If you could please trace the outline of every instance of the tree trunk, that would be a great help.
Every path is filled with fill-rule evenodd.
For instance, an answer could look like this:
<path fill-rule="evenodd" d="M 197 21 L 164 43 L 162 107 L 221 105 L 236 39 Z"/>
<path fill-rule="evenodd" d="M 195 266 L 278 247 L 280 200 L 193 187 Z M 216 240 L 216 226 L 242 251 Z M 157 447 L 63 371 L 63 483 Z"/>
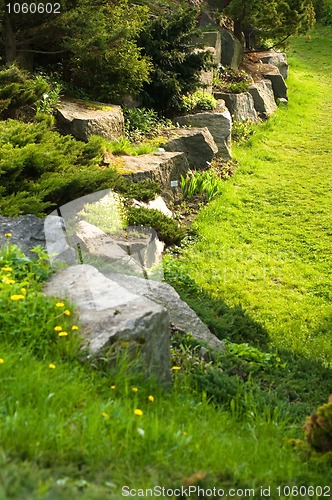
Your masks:
<path fill-rule="evenodd" d="M 15 33 L 12 27 L 12 25 L 8 14 L 7 11 L 4 15 L 4 20 L 5 42 L 5 62 L 8 63 L 12 63 L 16 58 L 16 44 Z"/>

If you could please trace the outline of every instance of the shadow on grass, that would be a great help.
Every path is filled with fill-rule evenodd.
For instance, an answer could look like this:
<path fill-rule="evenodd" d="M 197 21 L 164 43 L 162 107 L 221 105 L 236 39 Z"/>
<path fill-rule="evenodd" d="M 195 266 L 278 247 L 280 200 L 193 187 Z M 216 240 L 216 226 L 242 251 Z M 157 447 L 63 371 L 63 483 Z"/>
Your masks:
<path fill-rule="evenodd" d="M 270 362 L 269 336 L 267 330 L 258 322 L 254 320 L 240 306 L 232 308 L 228 306 L 221 299 L 217 300 L 204 291 L 202 291 L 190 277 L 184 274 L 172 276 L 166 269 L 165 277 L 167 282 L 174 286 L 180 295 L 218 338 L 238 344 L 249 344 L 249 358 L 245 351 L 237 355 L 227 353 L 223 355 L 220 366 L 204 372 L 195 371 L 195 378 L 198 383 L 198 388 L 205 391 L 216 403 L 229 406 L 232 399 L 239 401 L 243 411 L 252 407 L 264 409 L 269 408 L 273 410 L 277 408 L 284 417 L 288 416 L 293 420 L 301 422 L 321 404 L 327 399 L 331 391 L 332 370 L 325 367 L 318 361 L 298 355 L 288 350 L 272 351 L 272 357 Z M 256 348 L 257 360 L 250 356 L 250 346 Z"/>

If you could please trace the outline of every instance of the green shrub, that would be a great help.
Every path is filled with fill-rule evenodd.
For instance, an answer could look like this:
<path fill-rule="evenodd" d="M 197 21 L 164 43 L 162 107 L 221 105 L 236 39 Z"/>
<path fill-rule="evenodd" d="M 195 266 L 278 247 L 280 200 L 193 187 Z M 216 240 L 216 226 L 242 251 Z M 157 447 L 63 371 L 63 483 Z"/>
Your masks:
<path fill-rule="evenodd" d="M 242 142 L 247 140 L 255 133 L 254 128 L 254 123 L 250 120 L 234 120 L 232 124 L 232 139 L 237 142 Z"/>
<path fill-rule="evenodd" d="M 206 110 L 212 110 L 216 108 L 217 102 L 213 95 L 206 92 L 200 90 L 195 92 L 192 94 L 182 97 L 182 107 L 184 111 L 188 113 L 190 112 L 194 112 Z"/>
<path fill-rule="evenodd" d="M 124 181 L 120 187 L 119 185 L 118 191 L 126 198 L 133 198 L 139 201 L 143 201 L 145 202 L 154 199 L 156 195 L 160 195 L 162 191 L 160 183 L 148 179 L 138 182 Z"/>
<path fill-rule="evenodd" d="M 330 395 L 328 402 L 318 407 L 318 409 L 309 417 L 307 419 L 303 427 L 304 427 L 305 435 L 308 442 L 317 452 L 332 452 L 332 395 Z"/>
<path fill-rule="evenodd" d="M 35 104 L 42 99 L 43 94 L 49 92 L 50 88 L 46 80 L 39 78 L 33 78 L 25 71 L 13 64 L 3 67 L 0 71 L 0 113 L 5 118 L 10 116 L 13 117 L 18 109 L 24 106 Z"/>
<path fill-rule="evenodd" d="M 158 116 L 156 112 L 152 109 L 140 108 L 132 108 L 124 107 L 123 110 L 125 122 L 125 129 L 128 134 L 138 132 L 144 135 L 151 133 L 157 125 L 158 121 Z"/>
<path fill-rule="evenodd" d="M 166 245 L 178 245 L 185 236 L 185 230 L 179 227 L 177 222 L 174 220 L 169 218 L 158 210 L 141 207 L 137 208 L 131 207 L 128 210 L 128 225 L 131 226 L 135 225 L 140 226 L 150 227 L 156 230 L 157 233 L 160 240 L 164 241 Z"/>
<path fill-rule="evenodd" d="M 2 215 L 13 216 L 18 216 L 25 213 L 31 213 L 40 216 L 50 211 L 56 205 L 60 206 L 74 199 L 98 190 L 123 184 L 122 176 L 112 167 L 98 167 L 103 155 L 104 141 L 98 137 L 92 137 L 87 144 L 75 140 L 70 136 L 63 136 L 49 129 L 46 122 L 24 124 L 13 120 L 0 123 L 0 183 L 1 189 L 0 210 Z"/>

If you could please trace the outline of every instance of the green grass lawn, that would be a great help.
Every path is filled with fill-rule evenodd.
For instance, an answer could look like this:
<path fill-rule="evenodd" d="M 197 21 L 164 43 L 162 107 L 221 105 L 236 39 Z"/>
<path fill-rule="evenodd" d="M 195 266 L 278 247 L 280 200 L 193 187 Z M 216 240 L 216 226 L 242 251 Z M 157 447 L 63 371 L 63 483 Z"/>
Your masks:
<path fill-rule="evenodd" d="M 260 487 L 271 488 L 270 498 L 293 498 L 287 494 L 278 494 L 277 486 L 329 486 L 332 478 L 330 464 L 312 459 L 290 446 L 290 439 L 303 437 L 302 425 L 306 416 L 327 399 L 331 386 L 331 357 L 332 291 L 329 279 L 331 220 L 331 75 L 332 29 L 320 28 L 314 31 L 312 41 L 296 40 L 292 44 L 288 108 L 279 110 L 270 121 L 259 127 L 249 143 L 233 149 L 240 166 L 234 178 L 225 183 L 224 193 L 201 211 L 196 221 L 197 242 L 185 248 L 179 259 L 167 257 L 167 275 L 219 336 L 248 346 L 231 345 L 215 369 L 207 367 L 185 346 L 173 350 L 173 362 L 183 368 L 173 372 L 174 387 L 166 392 L 156 384 L 130 375 L 125 364 L 120 365 L 118 372 L 93 369 L 75 356 L 75 316 L 63 313 L 71 306 L 47 302 L 47 314 L 35 275 L 39 268 L 15 257 L 0 259 L 1 276 L 0 303 L 0 499 L 49 500 L 122 498 L 122 486 L 139 489 L 157 486 L 173 489 L 192 486 L 205 488 L 234 489 L 233 498 L 244 498 L 244 489 L 254 489 L 260 499 Z M 54 328 L 60 324 L 70 334 L 60 337 Z M 321 498 L 315 492 L 301 498 Z M 31 321 L 32 313 L 36 319 L 35 326 Z M 12 299 L 13 292 L 21 298 Z"/>
<path fill-rule="evenodd" d="M 270 347 L 285 349 L 309 359 L 318 360 L 327 366 L 332 366 L 332 285 L 331 274 L 332 248 L 331 244 L 332 228 L 331 208 L 332 204 L 332 145 L 331 94 L 332 76 L 331 65 L 332 41 L 330 28 L 315 29 L 312 40 L 294 40 L 290 54 L 289 103 L 287 108 L 279 109 L 275 116 L 261 126 L 247 143 L 234 148 L 234 155 L 240 165 L 236 174 L 230 182 L 225 183 L 223 194 L 200 213 L 196 220 L 197 242 L 183 252 L 181 258 L 182 268 L 210 299 L 223 301 L 229 310 L 240 306 L 251 319 L 259 323 L 265 329 Z M 221 337 L 228 335 L 220 316 L 219 329 L 215 326 L 215 331 Z M 211 311 L 205 311 L 205 315 L 213 315 Z M 246 330 L 241 333 L 246 340 Z"/>

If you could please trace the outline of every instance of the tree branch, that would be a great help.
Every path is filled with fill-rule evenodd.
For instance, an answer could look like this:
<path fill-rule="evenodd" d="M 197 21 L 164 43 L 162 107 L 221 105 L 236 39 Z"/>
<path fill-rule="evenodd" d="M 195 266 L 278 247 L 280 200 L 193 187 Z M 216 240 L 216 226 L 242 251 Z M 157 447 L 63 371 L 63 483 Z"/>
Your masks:
<path fill-rule="evenodd" d="M 27 52 L 31 53 L 46 54 L 58 54 L 68 52 L 68 50 L 51 51 L 44 51 L 29 49 L 19 49 L 21 50 L 17 50 L 17 52 L 22 52 L 27 53 Z"/>

